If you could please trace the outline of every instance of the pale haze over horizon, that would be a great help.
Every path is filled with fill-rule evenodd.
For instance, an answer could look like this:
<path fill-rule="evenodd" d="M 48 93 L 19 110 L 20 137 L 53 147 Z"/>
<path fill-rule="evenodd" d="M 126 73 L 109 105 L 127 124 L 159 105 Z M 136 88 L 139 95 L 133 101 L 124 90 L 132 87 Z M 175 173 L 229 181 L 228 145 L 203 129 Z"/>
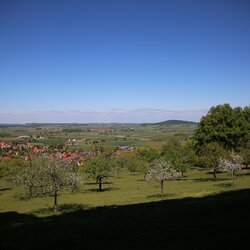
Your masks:
<path fill-rule="evenodd" d="M 229 103 L 232 107 L 249 105 L 250 89 L 250 1 L 244 0 L 125 0 L 118 1 L 104 0 L 62 1 L 52 0 L 36 1 L 0 0 L 0 123 L 40 123 L 53 122 L 74 123 L 119 122 L 157 122 L 171 119 L 197 121 L 214 105 Z"/>

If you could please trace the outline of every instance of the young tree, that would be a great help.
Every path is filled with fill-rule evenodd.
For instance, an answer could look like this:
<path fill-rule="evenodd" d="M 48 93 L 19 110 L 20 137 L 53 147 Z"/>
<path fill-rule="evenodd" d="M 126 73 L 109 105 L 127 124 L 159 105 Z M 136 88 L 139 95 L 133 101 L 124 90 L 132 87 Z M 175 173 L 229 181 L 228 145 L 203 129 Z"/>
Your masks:
<path fill-rule="evenodd" d="M 15 184 L 23 186 L 25 190 L 25 197 L 28 199 L 42 194 L 42 189 L 40 188 L 44 186 L 42 179 L 43 175 L 43 172 L 42 172 L 45 168 L 46 161 L 44 161 L 44 158 L 40 157 L 35 158 L 29 155 L 27 162 L 24 162 L 22 169 L 14 179 Z"/>
<path fill-rule="evenodd" d="M 242 158 L 238 155 L 234 154 L 236 153 L 231 153 L 230 158 L 231 159 L 220 159 L 220 168 L 224 169 L 226 171 L 230 172 L 232 177 L 232 182 L 234 182 L 234 178 L 238 170 L 239 171 L 241 169 L 242 163 Z"/>
<path fill-rule="evenodd" d="M 146 176 L 146 180 L 152 180 L 156 182 L 160 183 L 161 195 L 161 197 L 163 197 L 164 183 L 165 181 L 174 179 L 182 177 L 181 176 L 181 174 L 175 170 L 171 164 L 171 163 L 165 161 L 161 159 L 157 159 L 153 161 L 148 172 Z"/>
<path fill-rule="evenodd" d="M 218 169 L 219 171 L 220 163 L 220 158 L 226 158 L 228 157 L 228 153 L 219 143 L 215 142 L 211 142 L 211 143 L 206 144 L 202 147 L 198 157 L 199 157 L 198 162 L 199 160 L 199 165 L 203 167 L 212 169 L 214 178 L 214 180 L 216 180 Z"/>
<path fill-rule="evenodd" d="M 58 209 L 58 192 L 67 186 L 71 186 L 73 182 L 75 185 L 78 180 L 78 178 L 73 174 L 71 166 L 66 162 L 59 158 L 51 158 L 47 156 L 39 156 L 37 157 L 31 158 L 29 163 L 23 170 L 17 178 L 17 182 L 22 185 L 23 185 L 27 193 L 29 198 L 36 196 L 47 195 L 53 195 L 54 199 L 54 212 L 56 213 Z"/>
<path fill-rule="evenodd" d="M 103 191 L 102 190 L 103 179 L 110 177 L 112 174 L 113 167 L 113 163 L 112 160 L 102 156 L 99 156 L 95 157 L 91 157 L 86 160 L 83 164 L 83 172 L 86 174 L 87 178 L 91 178 L 97 182 L 99 186 L 99 191 Z"/>

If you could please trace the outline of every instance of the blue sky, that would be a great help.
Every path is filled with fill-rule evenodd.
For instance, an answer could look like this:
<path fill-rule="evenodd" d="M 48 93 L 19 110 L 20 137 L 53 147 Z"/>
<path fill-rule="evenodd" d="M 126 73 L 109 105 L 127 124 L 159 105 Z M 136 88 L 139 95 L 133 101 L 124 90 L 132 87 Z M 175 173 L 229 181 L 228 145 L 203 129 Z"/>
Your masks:
<path fill-rule="evenodd" d="M 249 106 L 250 80 L 250 2 L 246 0 L 140 0 L 121 0 L 111 1 L 107 0 L 57 1 L 25 1 L 0 0 L 0 123 L 13 122 L 149 122 L 170 119 L 185 119 L 198 121 L 211 106 L 228 102 L 233 106 Z"/>

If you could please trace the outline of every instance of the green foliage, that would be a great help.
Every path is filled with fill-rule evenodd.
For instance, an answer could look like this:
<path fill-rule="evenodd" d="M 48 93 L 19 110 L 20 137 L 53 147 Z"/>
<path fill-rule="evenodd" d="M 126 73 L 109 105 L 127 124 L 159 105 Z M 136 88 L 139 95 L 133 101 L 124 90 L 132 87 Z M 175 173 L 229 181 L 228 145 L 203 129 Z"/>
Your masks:
<path fill-rule="evenodd" d="M 22 159 L 17 158 L 9 161 L 0 161 L 0 179 L 3 178 L 7 179 L 8 180 L 12 179 L 15 176 L 19 173 L 22 168 L 22 167 L 24 163 Z"/>
<path fill-rule="evenodd" d="M 116 164 L 122 168 L 126 168 L 131 172 L 137 172 L 146 173 L 148 169 L 148 166 L 147 162 L 137 155 L 132 152 L 133 153 L 129 152 L 128 153 L 124 153 L 115 157 L 115 164 Z"/>
<path fill-rule="evenodd" d="M 194 160 L 194 153 L 191 145 L 187 143 L 183 145 L 178 140 L 174 139 L 171 139 L 167 144 L 162 146 L 161 153 L 161 155 L 166 161 L 170 162 L 175 169 L 183 174 L 185 172 L 191 167 Z"/>
<path fill-rule="evenodd" d="M 220 163 L 220 159 L 223 158 L 228 158 L 229 154 L 219 143 L 215 142 L 213 142 L 203 145 L 198 156 L 197 161 L 199 167 L 211 168 L 213 170 L 214 178 L 215 179 L 216 179 L 216 175 L 218 171 Z"/>
<path fill-rule="evenodd" d="M 25 188 L 26 194 L 26 198 L 48 195 L 54 195 L 54 212 L 57 212 L 57 202 L 58 192 L 64 188 L 68 186 L 76 185 L 78 179 L 75 171 L 73 171 L 72 167 L 60 158 L 51 158 L 47 156 L 39 156 L 35 157 L 30 157 L 29 160 L 15 180 L 16 184 L 21 185 Z"/>
<path fill-rule="evenodd" d="M 102 156 L 99 156 L 95 157 L 91 157 L 86 160 L 83 164 L 83 171 L 87 177 L 87 178 L 91 178 L 99 184 L 99 191 L 102 191 L 102 187 L 103 179 L 107 178 L 111 176 L 112 176 L 113 170 L 113 161 L 109 158 Z"/>
<path fill-rule="evenodd" d="M 250 127 L 250 117 L 249 113 L 250 107 L 246 107 L 243 109 L 239 107 L 233 109 L 228 103 L 223 105 L 219 105 L 211 108 L 206 116 L 203 116 L 200 123 L 197 128 L 194 135 L 194 139 L 196 143 L 196 148 L 199 152 L 203 146 L 208 143 L 215 142 L 221 144 L 224 148 L 232 150 L 237 150 L 241 147 L 244 147 L 247 143 L 249 139 Z"/>
<path fill-rule="evenodd" d="M 139 156 L 144 160 L 150 163 L 151 162 L 160 157 L 160 153 L 159 150 L 155 149 L 156 148 L 147 147 L 142 149 L 139 152 Z"/>
<path fill-rule="evenodd" d="M 248 167 L 248 166 L 250 163 L 250 148 L 243 148 L 242 150 L 241 148 L 240 154 L 242 158 L 243 162 L 242 162 L 246 167 L 247 169 Z"/>

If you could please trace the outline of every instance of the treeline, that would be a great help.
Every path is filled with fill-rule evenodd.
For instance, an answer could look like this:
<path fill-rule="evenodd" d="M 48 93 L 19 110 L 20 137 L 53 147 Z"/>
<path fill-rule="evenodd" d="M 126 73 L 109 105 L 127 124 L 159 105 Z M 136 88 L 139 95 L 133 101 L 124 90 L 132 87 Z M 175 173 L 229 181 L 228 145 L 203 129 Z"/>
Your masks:
<path fill-rule="evenodd" d="M 82 132 L 86 132 L 87 130 L 79 128 L 65 128 L 67 129 L 63 129 L 62 132 L 69 133 L 75 133 Z"/>

